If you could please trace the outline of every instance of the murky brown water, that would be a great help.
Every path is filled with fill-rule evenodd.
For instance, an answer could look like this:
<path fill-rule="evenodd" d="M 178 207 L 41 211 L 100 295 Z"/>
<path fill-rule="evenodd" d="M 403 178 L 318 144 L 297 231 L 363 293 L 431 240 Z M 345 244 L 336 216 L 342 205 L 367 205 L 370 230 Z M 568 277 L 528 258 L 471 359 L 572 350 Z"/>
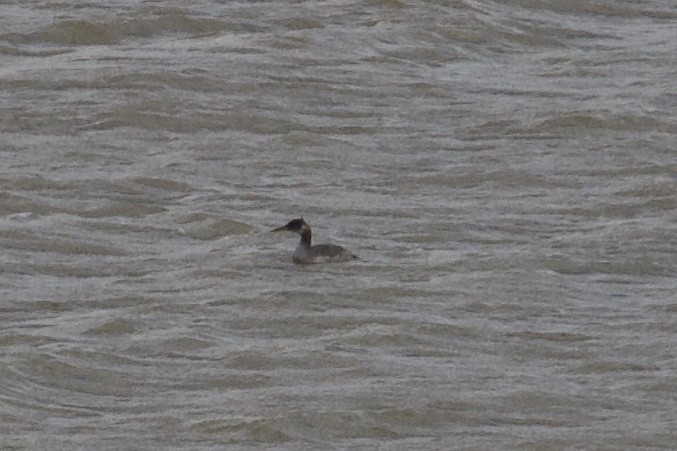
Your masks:
<path fill-rule="evenodd" d="M 677 46 L 675 37 L 677 11 L 672 1 L 526 2 L 257 2 L 253 3 L 125 2 L 74 5 L 36 1 L 0 7 L 0 449 L 673 449 L 677 439 L 677 226 Z M 290 263 L 297 237 L 266 233 L 301 214 L 312 224 L 316 240 L 341 244 L 362 257 L 357 263 L 300 267 Z"/>

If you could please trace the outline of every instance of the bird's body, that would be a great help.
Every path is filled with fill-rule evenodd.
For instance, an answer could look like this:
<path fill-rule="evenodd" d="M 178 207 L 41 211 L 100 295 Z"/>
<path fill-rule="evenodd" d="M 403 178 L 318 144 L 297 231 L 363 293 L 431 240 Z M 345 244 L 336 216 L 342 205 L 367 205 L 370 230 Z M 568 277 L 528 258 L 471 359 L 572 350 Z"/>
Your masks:
<path fill-rule="evenodd" d="M 346 262 L 357 258 L 356 256 L 340 246 L 328 244 L 312 245 L 312 232 L 309 225 L 301 218 L 290 221 L 287 225 L 273 230 L 273 232 L 280 231 L 289 231 L 297 233 L 301 236 L 299 244 L 291 257 L 295 263 L 304 264 L 327 262 Z"/>

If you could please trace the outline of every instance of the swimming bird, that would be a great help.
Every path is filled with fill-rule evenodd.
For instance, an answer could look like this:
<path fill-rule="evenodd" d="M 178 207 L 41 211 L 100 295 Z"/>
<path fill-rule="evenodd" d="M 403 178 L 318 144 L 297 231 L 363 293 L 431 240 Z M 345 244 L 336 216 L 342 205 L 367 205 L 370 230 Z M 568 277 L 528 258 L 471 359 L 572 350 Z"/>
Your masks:
<path fill-rule="evenodd" d="M 325 262 L 344 262 L 359 258 L 339 245 L 323 244 L 311 246 L 312 232 L 310 227 L 302 217 L 291 221 L 284 226 L 275 229 L 270 232 L 289 231 L 297 233 L 301 236 L 300 242 L 292 256 L 293 262 L 301 264 L 307 264 Z"/>

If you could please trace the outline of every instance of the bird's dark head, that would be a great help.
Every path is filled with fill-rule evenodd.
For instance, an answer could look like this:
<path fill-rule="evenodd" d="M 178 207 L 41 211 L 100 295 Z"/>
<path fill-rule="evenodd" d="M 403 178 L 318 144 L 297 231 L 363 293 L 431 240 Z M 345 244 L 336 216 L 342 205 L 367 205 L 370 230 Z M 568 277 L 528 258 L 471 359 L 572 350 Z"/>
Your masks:
<path fill-rule="evenodd" d="M 305 231 L 310 229 L 309 225 L 305 222 L 303 218 L 299 218 L 291 221 L 284 226 L 272 230 L 272 232 L 283 231 L 289 231 L 301 234 Z"/>

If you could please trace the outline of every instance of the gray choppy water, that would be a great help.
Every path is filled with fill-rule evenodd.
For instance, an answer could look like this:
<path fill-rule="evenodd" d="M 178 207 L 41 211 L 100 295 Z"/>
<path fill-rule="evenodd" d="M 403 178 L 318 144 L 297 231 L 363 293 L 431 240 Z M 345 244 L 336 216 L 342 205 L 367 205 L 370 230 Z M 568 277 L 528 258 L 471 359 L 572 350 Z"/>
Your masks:
<path fill-rule="evenodd" d="M 677 439 L 677 341 L 676 258 L 677 9 L 672 1 L 601 1 L 595 2 L 267 2 L 153 3 L 152 7 L 124 1 L 78 5 L 37 1 L 0 6 L 0 352 L 0 447 L 11 449 L 206 449 L 273 447 L 287 449 L 673 449 Z M 316 239 L 344 245 L 362 257 L 356 264 L 298 267 L 289 261 L 297 239 L 265 232 L 301 214 L 313 225 Z"/>

